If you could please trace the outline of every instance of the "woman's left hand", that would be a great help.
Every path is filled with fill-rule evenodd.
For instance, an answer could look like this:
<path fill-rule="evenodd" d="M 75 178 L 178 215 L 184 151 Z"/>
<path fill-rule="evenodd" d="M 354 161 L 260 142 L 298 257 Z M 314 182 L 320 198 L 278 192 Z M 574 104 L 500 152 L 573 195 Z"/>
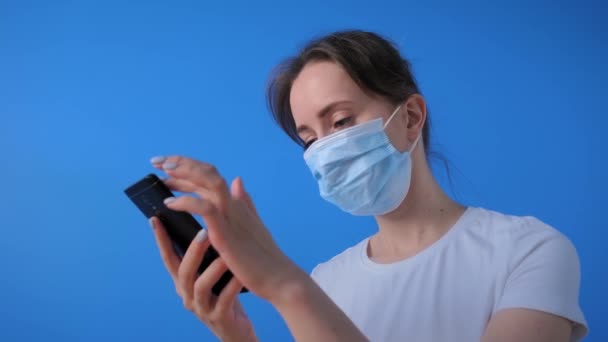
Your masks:
<path fill-rule="evenodd" d="M 238 178 L 233 181 L 230 191 L 225 181 L 214 166 L 178 155 L 165 158 L 153 158 L 154 166 L 166 172 L 170 177 L 165 182 L 170 189 L 189 194 L 178 197 L 166 205 L 171 209 L 201 215 L 208 230 L 211 244 L 217 251 L 235 277 L 253 293 L 271 302 L 287 288 L 308 276 L 280 250 L 258 215 L 251 199 L 245 190 L 242 180 Z M 200 197 L 189 195 L 194 193 Z"/>

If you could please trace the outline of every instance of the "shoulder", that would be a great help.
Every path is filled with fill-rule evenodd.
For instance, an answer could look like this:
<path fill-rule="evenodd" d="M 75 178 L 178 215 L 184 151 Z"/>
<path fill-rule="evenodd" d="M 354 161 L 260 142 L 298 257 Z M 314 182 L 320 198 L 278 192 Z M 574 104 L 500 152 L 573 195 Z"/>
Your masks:
<path fill-rule="evenodd" d="M 485 239 L 498 243 L 508 249 L 508 255 L 514 256 L 518 251 L 531 250 L 542 248 L 554 249 L 569 252 L 575 251 L 574 245 L 571 242 L 565 235 L 550 225 L 533 216 L 521 216 L 506 214 L 487 209 L 479 208 L 474 208 L 477 224 L 475 229 L 469 233 L 483 235 Z"/>
<path fill-rule="evenodd" d="M 471 208 L 468 212 L 469 218 L 466 226 L 458 235 L 458 241 L 455 245 L 460 253 L 476 264 L 476 260 L 484 260 L 488 266 L 487 272 L 506 288 L 514 288 L 515 283 L 520 289 L 543 286 L 549 286 L 551 282 L 557 283 L 552 287 L 563 287 L 557 290 L 577 295 L 580 276 L 580 264 L 577 250 L 568 237 L 550 225 L 533 216 L 520 216 L 501 213 L 491 210 L 480 208 Z M 514 295 L 524 295 L 523 291 L 517 290 Z"/>
<path fill-rule="evenodd" d="M 517 216 L 503 214 L 488 210 L 482 210 L 482 228 L 487 230 L 495 237 L 500 236 L 495 242 L 502 241 L 503 254 L 505 258 L 505 276 L 501 294 L 495 304 L 494 313 L 504 309 L 531 309 L 563 317 L 575 323 L 574 327 L 573 336 L 578 339 L 585 335 L 587 330 L 585 319 L 578 302 L 580 287 L 580 263 L 577 251 L 570 239 L 553 227 L 533 216 Z"/>
<path fill-rule="evenodd" d="M 520 216 L 508 215 L 486 210 L 488 221 L 497 234 L 503 236 L 508 262 L 507 266 L 511 283 L 520 277 L 528 278 L 534 274 L 542 275 L 545 281 L 558 280 L 549 278 L 549 274 L 561 278 L 568 277 L 579 280 L 580 274 L 580 269 L 578 253 L 574 245 L 568 237 L 550 225 L 533 216 Z"/>
<path fill-rule="evenodd" d="M 507 258 L 506 263 L 510 283 L 521 277 L 528 278 L 535 274 L 547 281 L 558 281 L 565 277 L 570 277 L 571 281 L 561 283 L 568 283 L 577 288 L 578 282 L 572 281 L 580 279 L 580 267 L 578 254 L 574 245 L 568 237 L 550 225 L 533 216 L 520 216 L 508 215 L 486 210 L 489 224 L 504 243 L 504 254 Z M 553 279 L 549 276 L 558 277 L 561 279 Z"/>

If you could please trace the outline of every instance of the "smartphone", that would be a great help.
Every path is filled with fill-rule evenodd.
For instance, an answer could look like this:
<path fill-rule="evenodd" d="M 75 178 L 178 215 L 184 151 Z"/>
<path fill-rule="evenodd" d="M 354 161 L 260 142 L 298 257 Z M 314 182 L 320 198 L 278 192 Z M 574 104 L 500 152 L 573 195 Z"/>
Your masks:
<path fill-rule="evenodd" d="M 173 244 L 174 249 L 177 255 L 181 258 L 196 235 L 203 228 L 193 216 L 187 212 L 181 212 L 172 210 L 165 206 L 164 201 L 166 198 L 175 196 L 162 180 L 158 178 L 155 174 L 151 173 L 146 176 L 142 179 L 128 187 L 124 191 L 129 198 L 148 219 L 155 216 L 162 222 Z M 217 251 L 211 246 L 209 246 L 199 267 L 198 274 L 202 273 L 218 255 Z M 222 290 L 233 276 L 230 271 L 226 271 L 212 288 L 212 293 L 218 296 Z M 240 293 L 249 292 L 244 287 Z"/>

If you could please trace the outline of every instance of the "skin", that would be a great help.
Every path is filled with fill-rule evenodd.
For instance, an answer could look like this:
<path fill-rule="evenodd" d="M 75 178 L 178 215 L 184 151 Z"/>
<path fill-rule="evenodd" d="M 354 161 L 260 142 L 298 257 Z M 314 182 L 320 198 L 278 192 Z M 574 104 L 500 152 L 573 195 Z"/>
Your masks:
<path fill-rule="evenodd" d="M 347 317 L 315 283 L 311 278 L 289 259 L 278 247 L 257 215 L 240 179 L 233 181 L 230 191 L 224 180 L 213 166 L 180 156 L 172 156 L 156 166 L 163 169 L 171 178 L 166 181 L 167 185 L 175 191 L 190 193 L 197 196 L 188 195 L 182 196 L 167 204 L 169 208 L 179 211 L 185 211 L 201 216 L 208 230 L 208 239 L 221 256 L 213 265 L 221 270 L 210 267 L 196 279 L 196 271 L 202 259 L 202 242 L 195 240 L 187 250 L 181 263 L 175 254 L 162 224 L 155 217 L 151 220 L 164 263 L 172 276 L 178 293 L 183 299 L 185 307 L 190 310 L 223 341 L 256 341 L 250 321 L 243 315 L 236 295 L 243 285 L 255 294 L 271 303 L 285 320 L 296 341 L 367 341 L 364 336 Z M 211 288 L 225 269 L 230 269 L 238 280 L 232 280 L 218 298 L 212 297 Z"/>
<path fill-rule="evenodd" d="M 237 298 L 242 285 L 269 302 L 280 312 L 296 341 L 366 341 L 358 329 L 305 272 L 298 268 L 278 247 L 257 214 L 253 202 L 238 177 L 229 187 L 213 165 L 179 156 L 155 159 L 155 166 L 169 174 L 167 184 L 172 190 L 193 194 L 182 196 L 167 204 L 170 208 L 200 215 L 208 228 L 208 238 L 194 240 L 181 262 L 175 254 L 162 224 L 156 219 L 151 220 L 162 258 L 186 307 L 202 321 L 223 341 L 256 341 L 255 333 Z M 424 146 L 421 138 L 412 153 L 413 164 L 412 181 L 407 197 L 399 207 L 388 214 L 376 217 L 378 231 L 370 240 L 367 254 L 377 263 L 391 263 L 417 254 L 444 235 L 464 212 L 465 208 L 448 197 L 437 184 L 426 161 Z M 386 120 L 398 105 L 363 91 L 340 66 L 332 62 L 322 61 L 307 64 L 293 83 L 290 99 L 293 114 L 301 139 L 308 143 L 350 126 L 380 117 Z M 552 342 L 569 340 L 573 324 L 566 319 L 539 311 L 523 309 L 501 310 L 492 317 L 482 338 L 483 342 L 521 341 Z M 392 144 L 401 152 L 410 149 L 422 130 L 427 115 L 425 101 L 420 95 L 413 95 L 407 99 L 385 130 Z M 221 256 L 201 275 L 196 277 L 196 271 L 209 244 L 215 247 Z M 211 295 L 211 287 L 228 268 L 236 275 L 218 297 Z"/>

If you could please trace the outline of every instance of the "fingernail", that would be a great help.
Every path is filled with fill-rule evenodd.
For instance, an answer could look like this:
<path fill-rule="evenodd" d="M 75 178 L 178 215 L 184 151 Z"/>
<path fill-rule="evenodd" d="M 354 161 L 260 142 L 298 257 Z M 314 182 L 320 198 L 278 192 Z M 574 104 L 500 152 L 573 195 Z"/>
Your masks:
<path fill-rule="evenodd" d="M 154 220 L 155 222 L 154 218 L 150 218 L 148 221 L 152 229 L 155 229 L 155 225 Z"/>
<path fill-rule="evenodd" d="M 197 234 L 195 238 L 195 240 L 199 242 L 203 242 L 206 239 L 207 235 L 207 231 L 205 229 L 201 229 Z"/>
<path fill-rule="evenodd" d="M 163 169 L 170 170 L 172 170 L 176 168 L 177 166 L 178 165 L 174 162 L 166 162 L 162 165 Z"/>
<path fill-rule="evenodd" d="M 169 197 L 163 200 L 164 204 L 169 204 L 175 201 L 177 199 L 174 197 Z"/>
<path fill-rule="evenodd" d="M 151 157 L 150 162 L 153 164 L 159 164 L 163 163 L 166 159 L 166 157 L 162 156 L 156 156 L 152 158 Z"/>

